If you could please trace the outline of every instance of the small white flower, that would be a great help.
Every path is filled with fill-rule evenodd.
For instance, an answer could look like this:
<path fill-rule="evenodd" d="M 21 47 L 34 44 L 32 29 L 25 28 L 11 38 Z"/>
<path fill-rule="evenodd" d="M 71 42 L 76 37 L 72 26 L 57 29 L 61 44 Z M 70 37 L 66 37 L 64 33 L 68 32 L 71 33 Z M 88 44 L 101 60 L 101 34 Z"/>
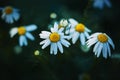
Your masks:
<path fill-rule="evenodd" d="M 93 44 L 95 44 L 93 51 L 95 53 L 95 55 L 97 55 L 97 57 L 99 57 L 101 52 L 101 51 L 104 58 L 107 58 L 107 53 L 109 56 L 111 56 L 111 50 L 110 50 L 110 45 L 111 45 L 114 50 L 115 47 L 114 44 L 111 38 L 107 34 L 104 33 L 95 33 L 93 34 L 89 37 L 89 40 L 87 42 L 88 47 L 91 47 Z M 109 44 L 111 44 L 109 45 Z"/>
<path fill-rule="evenodd" d="M 93 5 L 94 9 L 95 8 L 103 9 L 106 4 L 107 7 L 111 7 L 111 5 L 110 0 L 94 0 Z"/>
<path fill-rule="evenodd" d="M 61 19 L 59 22 L 59 28 L 64 28 L 65 32 L 65 34 L 69 34 L 70 32 L 70 28 L 71 26 L 68 20 L 66 19 Z"/>
<path fill-rule="evenodd" d="M 21 26 L 18 28 L 16 27 L 11 29 L 10 32 L 10 36 L 11 38 L 17 34 L 18 33 L 20 37 L 19 38 L 19 45 L 21 46 L 25 45 L 26 47 L 28 45 L 26 37 L 27 38 L 31 40 L 34 40 L 34 38 L 32 34 L 29 32 L 36 30 L 37 28 L 37 26 L 33 24 L 34 25 L 25 26 Z"/>
<path fill-rule="evenodd" d="M 79 38 L 82 45 L 85 45 L 85 39 L 87 38 L 88 40 L 89 34 L 87 33 L 92 31 L 88 29 L 84 24 L 80 23 L 79 23 L 75 20 L 71 18 L 70 17 L 69 21 L 71 24 L 70 34 L 72 39 L 72 42 L 74 45 Z"/>
<path fill-rule="evenodd" d="M 64 39 L 70 39 L 70 37 L 69 36 L 65 36 L 63 32 L 64 28 L 60 28 L 59 30 L 58 25 L 57 23 L 54 23 L 54 27 L 52 29 L 51 27 L 51 32 L 46 31 L 42 31 L 39 35 L 41 36 L 39 37 L 46 40 L 41 41 L 40 44 L 41 45 L 43 45 L 42 48 L 43 49 L 50 45 L 50 54 L 55 54 L 56 55 L 58 51 L 58 48 L 60 52 L 63 53 L 63 49 L 62 45 L 66 46 L 64 47 L 69 47 L 70 45 L 70 43 L 66 40 Z"/>
<path fill-rule="evenodd" d="M 14 8 L 10 6 L 7 6 L 3 8 L 0 8 L 1 11 L 2 9 L 2 14 L 1 18 L 5 20 L 6 23 L 10 23 L 11 24 L 15 21 L 17 21 L 20 17 L 19 10 Z"/>

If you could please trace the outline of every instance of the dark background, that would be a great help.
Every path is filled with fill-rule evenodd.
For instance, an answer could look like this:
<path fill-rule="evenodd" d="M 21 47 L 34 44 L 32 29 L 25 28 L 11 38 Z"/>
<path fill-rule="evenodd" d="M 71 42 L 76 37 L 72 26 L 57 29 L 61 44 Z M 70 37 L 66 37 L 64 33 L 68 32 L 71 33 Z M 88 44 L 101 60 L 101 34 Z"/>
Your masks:
<path fill-rule="evenodd" d="M 112 38 L 116 48 L 115 50 L 112 50 L 112 55 L 116 54 L 120 55 L 120 49 L 119 51 L 120 43 L 120 33 L 119 29 L 120 25 L 120 20 L 119 22 L 120 16 L 119 17 L 120 11 L 120 7 L 119 0 L 110 0 L 112 4 L 112 7 L 110 8 L 105 7 L 103 10 L 96 9 L 92 7 L 92 3 L 89 3 L 89 0 L 0 0 L 0 7 L 8 6 L 9 5 L 14 7 L 20 9 L 21 18 L 16 22 L 12 24 L 8 24 L 3 21 L 5 20 L 0 19 L 0 74 L 0 80 L 111 80 L 120 79 L 120 58 L 112 58 L 104 59 L 101 55 L 98 59 L 96 57 L 92 51 L 92 47 L 89 52 L 85 53 L 80 48 L 80 44 L 78 41 L 74 46 L 73 44 L 68 48 L 64 48 L 64 54 L 50 55 L 49 51 L 49 47 L 43 50 L 42 50 L 40 45 L 38 44 L 41 40 L 39 37 L 39 33 L 43 30 L 48 30 L 47 26 L 55 19 L 52 19 L 49 17 L 52 12 L 54 12 L 57 14 L 57 18 L 55 20 L 59 20 L 62 18 L 73 18 L 77 20 L 86 24 L 88 28 L 92 29 L 92 33 L 97 32 L 104 32 L 106 33 Z M 23 25 L 28 25 L 31 24 L 36 24 L 38 27 L 38 29 L 31 33 L 35 36 L 36 40 L 32 42 L 32 41 L 28 40 L 28 46 L 24 47 L 22 47 L 22 52 L 18 54 L 16 54 L 14 50 L 15 46 L 19 45 L 18 42 L 18 36 L 13 37 L 15 38 L 10 38 L 9 31 L 12 27 L 16 27 Z M 41 55 L 37 56 L 33 55 L 35 50 L 39 50 Z M 2 14 L 0 11 L 0 15 Z"/>

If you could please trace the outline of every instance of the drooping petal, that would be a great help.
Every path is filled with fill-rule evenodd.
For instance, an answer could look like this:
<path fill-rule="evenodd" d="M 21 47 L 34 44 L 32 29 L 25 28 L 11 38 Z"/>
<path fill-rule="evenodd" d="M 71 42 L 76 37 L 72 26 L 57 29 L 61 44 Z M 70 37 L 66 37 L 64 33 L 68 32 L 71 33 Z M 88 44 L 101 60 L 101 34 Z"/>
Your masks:
<path fill-rule="evenodd" d="M 105 42 L 103 45 L 103 48 L 102 53 L 104 58 L 107 58 L 107 46 Z"/>
<path fill-rule="evenodd" d="M 94 46 L 93 52 L 95 52 L 98 48 L 100 44 L 100 42 L 98 42 L 95 44 L 95 48 Z M 95 53 L 95 55 L 96 55 L 96 54 Z"/>
<path fill-rule="evenodd" d="M 107 49 L 109 56 L 111 56 L 111 52 L 110 47 L 108 43 L 106 43 Z"/>
<path fill-rule="evenodd" d="M 31 33 L 27 32 L 25 33 L 27 34 L 25 34 L 27 38 L 33 41 L 34 39 L 35 41 L 35 39 Z"/>
<path fill-rule="evenodd" d="M 85 45 L 85 37 L 83 33 L 81 33 L 80 36 L 80 41 L 82 45 Z"/>
<path fill-rule="evenodd" d="M 24 46 L 23 45 L 27 46 L 28 45 L 27 40 L 25 36 L 20 36 L 19 38 L 19 42 L 20 46 Z"/>
<path fill-rule="evenodd" d="M 60 52 L 63 53 L 63 48 L 60 42 L 57 42 L 57 45 Z"/>
<path fill-rule="evenodd" d="M 72 37 L 72 43 L 75 44 L 78 39 L 80 34 L 78 32 L 74 32 L 73 36 Z"/>
<path fill-rule="evenodd" d="M 53 43 L 54 50 L 53 48 L 54 52 L 54 55 L 58 54 L 57 53 L 57 43 Z"/>
<path fill-rule="evenodd" d="M 99 57 L 101 52 L 103 48 L 103 44 L 102 42 L 99 46 L 98 50 L 97 57 Z"/>
<path fill-rule="evenodd" d="M 97 37 L 89 39 L 86 43 L 87 43 L 88 47 L 90 47 L 98 41 L 96 38 Z"/>
<path fill-rule="evenodd" d="M 50 54 L 53 54 L 54 48 L 53 42 L 52 44 L 51 42 L 50 49 Z"/>
<path fill-rule="evenodd" d="M 112 47 L 114 50 L 115 48 L 114 44 L 112 40 L 108 35 L 108 42 Z"/>
<path fill-rule="evenodd" d="M 85 35 L 87 39 L 89 39 L 89 35 L 88 32 L 84 32 L 84 36 Z"/>

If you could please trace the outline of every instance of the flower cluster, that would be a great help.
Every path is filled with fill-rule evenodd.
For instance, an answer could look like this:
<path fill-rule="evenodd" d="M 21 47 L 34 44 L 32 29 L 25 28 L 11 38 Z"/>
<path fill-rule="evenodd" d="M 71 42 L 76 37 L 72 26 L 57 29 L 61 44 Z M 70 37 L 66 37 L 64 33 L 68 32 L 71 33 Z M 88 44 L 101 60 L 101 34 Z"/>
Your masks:
<path fill-rule="evenodd" d="M 111 55 L 110 44 L 114 50 L 115 47 L 114 44 L 112 40 L 107 34 L 99 32 L 100 33 L 95 33 L 91 35 L 88 34 L 92 31 L 86 27 L 83 23 L 79 23 L 79 22 L 72 18 L 71 18 L 67 20 L 62 19 L 61 21 L 57 22 L 54 23 L 54 27 L 51 27 L 51 32 L 46 31 L 42 31 L 39 35 L 41 36 L 39 37 L 46 40 L 41 41 L 40 44 L 41 45 L 43 45 L 42 48 L 43 49 L 50 45 L 50 52 L 51 54 L 55 54 L 56 55 L 58 51 L 57 49 L 59 49 L 60 52 L 63 53 L 63 49 L 62 45 L 66 46 L 64 47 L 69 47 L 70 45 L 70 43 L 66 40 L 68 40 L 72 39 L 72 43 L 75 44 L 77 42 L 78 38 L 80 42 L 83 46 L 87 44 L 88 47 L 90 47 L 95 44 L 95 46 L 93 50 L 93 51 L 97 57 L 99 57 L 102 51 L 102 53 L 104 58 L 107 58 L 107 53 L 110 57 Z M 62 25 L 65 24 L 65 26 L 61 26 L 61 24 L 62 22 Z M 64 34 L 67 32 L 69 34 Z M 65 27 L 66 25 L 68 27 Z"/>
<path fill-rule="evenodd" d="M 90 46 L 94 45 L 93 51 L 97 57 L 99 57 L 101 53 L 105 59 L 107 56 L 111 56 L 111 52 L 110 47 L 111 45 L 114 50 L 115 48 L 114 44 L 111 38 L 105 33 L 100 32 L 94 33 L 91 35 L 90 36 L 91 31 L 88 27 L 90 26 L 87 26 L 83 23 L 76 20 L 72 18 L 67 18 L 69 19 L 62 19 L 59 21 L 55 21 L 53 25 L 50 25 L 50 31 L 41 31 L 41 33 L 39 35 L 41 39 L 43 39 L 44 40 L 40 42 L 40 45 L 42 45 L 42 49 L 44 49 L 49 46 L 50 46 L 50 54 L 52 54 L 56 55 L 58 52 L 59 51 L 60 53 L 64 53 L 64 49 L 62 48 L 67 47 L 67 48 L 72 44 L 69 41 L 71 40 L 73 45 L 74 44 L 78 42 L 77 41 L 83 46 L 87 45 L 87 47 L 92 47 Z M 35 40 L 34 36 L 30 33 L 38 28 L 37 27 L 35 24 L 31 24 L 31 25 L 15 27 L 10 30 L 10 37 L 13 38 L 17 33 L 19 36 L 19 44 L 22 48 L 22 46 L 27 46 L 28 44 L 27 38 L 33 41 L 34 40 Z M 15 22 L 16 21 L 18 21 L 20 17 L 19 10 L 11 6 L 7 6 L 5 7 L 0 9 L 2 12 L 1 18 L 7 23 L 11 24 Z M 106 4 L 109 7 L 111 7 L 109 0 L 94 0 L 93 6 L 96 8 L 100 8 L 101 10 Z M 57 16 L 56 14 L 52 14 L 51 17 L 52 18 L 56 18 Z M 39 51 L 36 51 L 35 54 L 38 55 L 39 53 Z"/>

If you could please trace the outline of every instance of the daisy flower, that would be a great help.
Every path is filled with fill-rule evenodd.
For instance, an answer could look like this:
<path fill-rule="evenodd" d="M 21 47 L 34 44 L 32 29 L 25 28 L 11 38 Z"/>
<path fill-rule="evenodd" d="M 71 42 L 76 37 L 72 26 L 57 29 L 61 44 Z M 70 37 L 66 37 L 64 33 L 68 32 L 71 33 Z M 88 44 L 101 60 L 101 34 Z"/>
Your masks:
<path fill-rule="evenodd" d="M 50 54 L 55 54 L 56 55 L 58 51 L 58 48 L 60 52 L 63 53 L 63 49 L 62 45 L 66 46 L 64 47 L 69 47 L 70 45 L 70 43 L 65 39 L 70 39 L 70 37 L 69 36 L 65 36 L 63 32 L 64 28 L 60 28 L 59 30 L 58 25 L 55 21 L 54 26 L 55 27 L 51 28 L 51 32 L 46 31 L 42 31 L 39 35 L 41 36 L 39 37 L 46 40 L 41 41 L 40 44 L 41 45 L 43 45 L 42 48 L 43 49 L 50 45 Z"/>
<path fill-rule="evenodd" d="M 17 34 L 17 32 L 20 37 L 19 38 L 19 45 L 21 46 L 25 45 L 26 47 L 28 45 L 27 41 L 26 37 L 27 38 L 33 41 L 34 39 L 33 35 L 29 32 L 33 31 L 37 29 L 37 26 L 33 24 L 31 25 L 25 26 L 21 26 L 17 28 L 17 27 L 11 29 L 10 32 L 10 36 L 11 38 Z"/>
<path fill-rule="evenodd" d="M 93 51 L 95 54 L 95 56 L 96 54 L 98 58 L 99 57 L 101 52 L 102 52 L 103 57 L 106 58 L 107 58 L 107 55 L 111 56 L 110 44 L 114 50 L 115 47 L 114 44 L 112 40 L 107 34 L 103 33 L 96 33 L 92 34 L 89 38 L 90 39 L 86 42 L 89 48 L 91 46 L 94 44 L 95 44 Z"/>
<path fill-rule="evenodd" d="M 70 20 L 69 18 L 69 21 L 71 24 L 70 34 L 72 39 L 72 42 L 74 45 L 79 38 L 82 45 L 85 45 L 85 39 L 87 38 L 88 40 L 89 34 L 87 33 L 92 31 L 88 29 L 84 24 L 80 23 L 79 23 L 75 20 L 71 18 Z"/>
<path fill-rule="evenodd" d="M 18 14 L 19 10 L 14 8 L 10 6 L 7 6 L 3 8 L 0 8 L 1 11 L 2 9 L 2 14 L 1 18 L 5 20 L 6 23 L 10 23 L 11 24 L 15 21 L 16 21 L 20 18 L 20 14 L 19 13 Z"/>
<path fill-rule="evenodd" d="M 109 0 L 94 0 L 93 5 L 94 8 L 104 9 L 103 8 L 106 4 L 107 7 L 111 7 L 111 4 Z"/>
<path fill-rule="evenodd" d="M 70 28 L 71 26 L 67 19 L 61 19 L 59 23 L 59 28 L 65 28 L 65 34 L 69 34 Z"/>

